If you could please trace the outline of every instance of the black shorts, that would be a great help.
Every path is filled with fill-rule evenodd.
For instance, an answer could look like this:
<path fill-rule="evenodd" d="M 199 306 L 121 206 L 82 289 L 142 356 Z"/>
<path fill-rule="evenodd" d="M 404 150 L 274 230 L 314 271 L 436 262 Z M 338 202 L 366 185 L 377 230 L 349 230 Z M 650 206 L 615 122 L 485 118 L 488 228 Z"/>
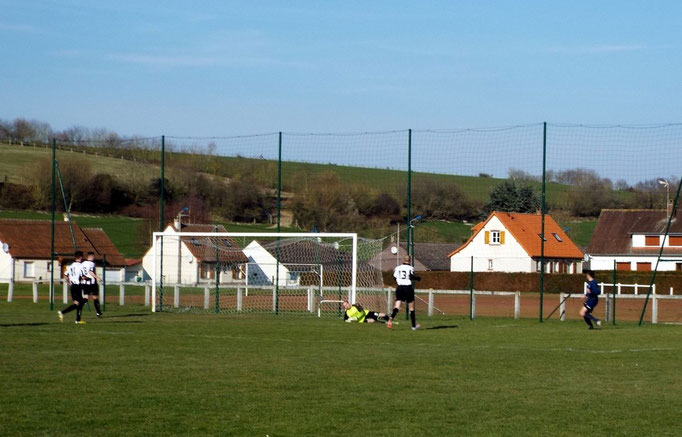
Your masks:
<path fill-rule="evenodd" d="M 583 304 L 583 305 L 588 311 L 588 313 L 591 313 L 597 305 L 598 303 L 598 298 L 594 297 L 588 297 L 588 298 Z"/>
<path fill-rule="evenodd" d="M 70 287 L 70 291 L 73 302 L 74 301 L 80 302 L 84 300 L 83 293 L 83 285 L 81 284 L 71 284 Z"/>
<path fill-rule="evenodd" d="M 378 312 L 370 311 L 366 314 L 365 319 L 365 321 L 369 320 L 373 320 L 375 321 L 378 319 L 379 315 L 379 313 Z"/>
<path fill-rule="evenodd" d="M 93 296 L 98 296 L 99 294 L 99 289 L 98 284 L 87 284 L 83 285 L 83 290 L 84 294 L 90 295 Z"/>
<path fill-rule="evenodd" d="M 412 286 L 404 285 L 398 285 L 396 289 L 396 301 L 402 301 L 408 303 L 414 302 L 415 298 L 414 289 Z"/>

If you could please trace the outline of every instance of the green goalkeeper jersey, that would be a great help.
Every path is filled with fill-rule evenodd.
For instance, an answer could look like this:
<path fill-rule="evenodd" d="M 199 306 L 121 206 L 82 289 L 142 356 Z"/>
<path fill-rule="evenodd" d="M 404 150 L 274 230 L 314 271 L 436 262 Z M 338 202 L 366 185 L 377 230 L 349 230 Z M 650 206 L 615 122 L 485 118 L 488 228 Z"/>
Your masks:
<path fill-rule="evenodd" d="M 368 310 L 360 309 L 359 309 L 354 305 L 346 311 L 345 314 L 344 320 L 349 320 L 347 319 L 355 318 L 357 322 L 362 323 L 364 322 L 366 317 L 369 312 Z"/>

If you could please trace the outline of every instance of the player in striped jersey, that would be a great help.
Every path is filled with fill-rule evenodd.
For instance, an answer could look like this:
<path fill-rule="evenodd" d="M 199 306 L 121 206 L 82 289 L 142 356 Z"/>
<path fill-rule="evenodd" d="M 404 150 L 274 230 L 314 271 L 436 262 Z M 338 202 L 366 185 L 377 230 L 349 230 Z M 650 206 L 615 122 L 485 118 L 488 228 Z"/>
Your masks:
<path fill-rule="evenodd" d="M 83 251 L 76 251 L 74 255 L 75 260 L 67 269 L 65 273 L 65 278 L 69 280 L 71 296 L 73 301 L 71 305 L 58 312 L 59 319 L 63 322 L 64 314 L 76 310 L 76 324 L 85 324 L 85 322 L 81 320 L 82 309 L 86 301 L 83 295 L 83 282 L 85 274 L 82 263 L 83 259 Z"/>
<path fill-rule="evenodd" d="M 400 310 L 401 302 L 406 302 L 408 306 L 412 325 L 412 330 L 420 329 L 420 325 L 416 323 L 414 304 L 415 297 L 413 283 L 414 280 L 420 280 L 421 278 L 415 275 L 410 256 L 405 256 L 402 265 L 395 267 L 393 275 L 397 283 L 395 304 L 391 315 L 387 323 L 387 328 L 391 329 L 393 320 Z"/>
<path fill-rule="evenodd" d="M 83 293 L 86 300 L 92 297 L 97 317 L 101 317 L 102 315 L 99 299 L 98 300 L 99 292 L 98 282 L 102 279 L 96 274 L 94 261 L 95 257 L 94 252 L 87 252 L 87 261 L 83 261 L 83 268 L 86 273 L 85 280 L 85 284 L 83 284 Z"/>

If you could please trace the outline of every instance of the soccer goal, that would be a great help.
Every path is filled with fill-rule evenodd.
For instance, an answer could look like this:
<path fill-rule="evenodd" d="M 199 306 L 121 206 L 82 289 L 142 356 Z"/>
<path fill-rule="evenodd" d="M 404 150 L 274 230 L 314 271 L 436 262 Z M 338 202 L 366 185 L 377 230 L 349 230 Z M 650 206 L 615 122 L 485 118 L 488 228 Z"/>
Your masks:
<path fill-rule="evenodd" d="M 152 287 L 151 294 L 153 311 L 209 312 L 221 314 L 236 313 L 252 313 L 341 315 L 341 301 L 346 300 L 382 310 L 386 304 L 386 296 L 381 271 L 382 240 L 361 239 L 354 233 L 273 233 L 197 232 L 155 232 L 151 251 L 143 263 L 150 266 Z"/>

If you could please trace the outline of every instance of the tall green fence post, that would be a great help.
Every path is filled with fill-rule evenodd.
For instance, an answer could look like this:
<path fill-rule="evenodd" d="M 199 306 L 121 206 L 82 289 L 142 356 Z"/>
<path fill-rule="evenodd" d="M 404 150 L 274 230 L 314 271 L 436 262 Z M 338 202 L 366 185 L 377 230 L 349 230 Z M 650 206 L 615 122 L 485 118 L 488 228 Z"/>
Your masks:
<path fill-rule="evenodd" d="M 54 310 L 54 280 L 55 256 L 54 245 L 55 223 L 55 198 L 56 194 L 55 179 L 56 149 L 56 141 L 53 137 L 52 142 L 52 158 L 51 181 L 51 229 L 50 264 L 50 311 Z M 61 268 L 60 270 L 60 278 L 61 276 Z"/>
<path fill-rule="evenodd" d="M 613 270 L 612 302 L 612 306 L 611 304 L 612 310 L 611 309 L 612 316 L 612 324 L 616 326 L 616 295 L 617 273 L 617 263 L 616 259 L 614 259 Z"/>
<path fill-rule="evenodd" d="M 103 254 L 102 257 L 102 311 L 104 312 L 106 308 L 106 254 Z"/>
<path fill-rule="evenodd" d="M 539 309 L 539 322 L 543 323 L 543 310 L 544 288 L 545 258 L 544 260 L 545 242 L 545 225 L 546 203 L 546 155 L 547 123 L 543 121 L 543 147 L 542 170 L 542 180 L 541 213 L 541 252 L 540 263 L 541 265 L 539 281 L 540 290 Z"/>
<path fill-rule="evenodd" d="M 414 236 L 412 227 L 411 226 L 411 162 L 412 136 L 412 130 L 408 128 L 408 161 L 407 184 L 406 221 L 407 225 L 406 252 L 407 255 L 411 256 L 411 265 L 414 266 L 413 251 L 413 240 Z M 405 319 L 409 321 L 409 305 L 405 305 Z"/>
<path fill-rule="evenodd" d="M 279 132 L 278 137 L 278 171 L 277 194 L 277 233 L 281 232 L 281 203 L 282 169 L 282 132 Z M 279 293 L 280 247 L 280 238 L 277 236 L 276 253 L 275 298 L 275 314 L 278 314 L 279 310 Z"/>
<path fill-rule="evenodd" d="M 220 310 L 219 299 L 219 276 L 220 272 L 219 267 L 219 249 L 218 244 L 219 240 L 216 237 L 215 246 L 215 267 L 214 271 L 215 275 L 215 314 L 219 314 Z M 214 232 L 218 232 L 218 227 L 217 224 L 214 228 Z"/>
<path fill-rule="evenodd" d="M 642 325 L 647 307 L 657 274 L 658 268 L 664 249 L 664 245 L 667 239 L 668 241 L 669 230 L 674 216 L 677 216 L 677 208 L 680 192 L 680 188 L 682 188 L 682 179 L 681 177 L 673 204 L 672 211 L 673 213 L 668 216 L 667 224 L 665 230 L 663 241 L 660 248 L 659 253 L 650 283 L 645 301 L 639 321 L 638 326 Z M 669 207 L 669 205 L 666 205 L 666 212 Z"/>
<path fill-rule="evenodd" d="M 164 209 L 165 187 L 165 135 L 162 135 L 161 140 L 161 170 L 160 193 L 160 215 L 159 232 L 164 232 Z M 164 256 L 163 243 L 163 235 L 160 239 L 159 281 L 158 306 L 157 311 L 163 311 L 163 288 L 164 284 L 163 263 Z"/>
<path fill-rule="evenodd" d="M 469 283 L 470 293 L 470 320 L 474 320 L 474 258 L 475 257 L 471 256 L 470 273 L 470 279 Z"/>

